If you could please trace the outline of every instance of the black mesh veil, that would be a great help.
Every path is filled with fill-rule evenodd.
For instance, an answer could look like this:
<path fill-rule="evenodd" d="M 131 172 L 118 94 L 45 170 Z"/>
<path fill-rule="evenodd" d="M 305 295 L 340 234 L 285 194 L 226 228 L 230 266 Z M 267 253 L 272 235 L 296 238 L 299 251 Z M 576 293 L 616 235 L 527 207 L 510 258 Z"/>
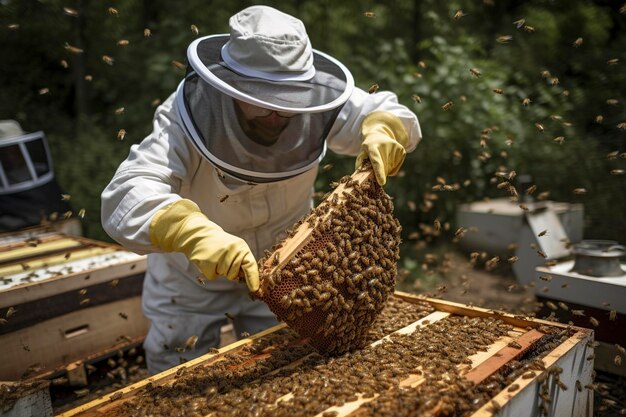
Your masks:
<path fill-rule="evenodd" d="M 200 67 L 197 60 L 190 56 L 190 65 L 185 79 L 179 86 L 176 97 L 176 107 L 188 135 L 202 155 L 222 171 L 246 182 L 262 183 L 284 180 L 312 169 L 321 161 L 325 152 L 325 140 L 351 90 L 353 83 L 351 76 L 325 57 L 315 55 L 315 76 L 307 81 L 272 81 L 240 75 L 227 67 L 219 60 L 221 47 L 229 37 L 225 36 L 216 42 L 197 43 L 197 57 L 203 57 Z M 237 100 L 278 111 L 290 111 L 297 114 L 289 119 L 287 125 L 269 141 L 261 142 L 255 136 L 254 130 L 250 128 L 238 109 Z"/>

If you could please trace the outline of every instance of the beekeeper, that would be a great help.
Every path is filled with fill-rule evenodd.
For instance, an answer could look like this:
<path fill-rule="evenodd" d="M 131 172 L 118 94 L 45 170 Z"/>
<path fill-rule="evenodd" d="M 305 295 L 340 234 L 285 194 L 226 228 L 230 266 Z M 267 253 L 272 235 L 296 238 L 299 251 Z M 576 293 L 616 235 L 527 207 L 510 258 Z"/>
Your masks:
<path fill-rule="evenodd" d="M 143 292 L 143 310 L 152 323 L 144 344 L 149 369 L 153 374 L 205 353 L 220 343 L 220 328 L 226 322 L 225 312 L 232 316 L 237 333 L 255 333 L 276 323 L 276 318 L 264 304 L 249 297 L 260 286 L 256 260 L 277 241 L 285 237 L 284 232 L 311 209 L 314 180 L 327 147 L 340 154 L 357 155 L 357 167 L 366 157 L 372 161 L 378 183 L 384 184 L 387 176 L 397 174 L 407 152 L 413 151 L 421 136 L 418 120 L 412 112 L 397 102 L 397 97 L 388 91 L 369 94 L 355 86 L 349 70 L 333 57 L 312 49 L 302 21 L 267 6 L 252 6 L 230 17 L 230 33 L 197 38 L 187 49 L 188 72 L 176 90 L 155 112 L 152 133 L 132 149 L 102 194 L 102 224 L 110 236 L 132 251 L 150 254 Z M 248 287 L 237 282 L 240 271 Z"/>

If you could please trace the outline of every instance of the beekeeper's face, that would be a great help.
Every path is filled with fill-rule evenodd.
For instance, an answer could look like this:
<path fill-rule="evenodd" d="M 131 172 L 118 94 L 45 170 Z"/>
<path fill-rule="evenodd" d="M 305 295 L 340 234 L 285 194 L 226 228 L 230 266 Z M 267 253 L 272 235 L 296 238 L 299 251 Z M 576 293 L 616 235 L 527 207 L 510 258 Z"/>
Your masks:
<path fill-rule="evenodd" d="M 257 125 L 266 129 L 281 130 L 289 123 L 289 119 L 297 115 L 297 113 L 292 113 L 272 110 L 256 106 L 239 100 L 235 100 L 239 108 L 248 122 L 252 125 Z"/>

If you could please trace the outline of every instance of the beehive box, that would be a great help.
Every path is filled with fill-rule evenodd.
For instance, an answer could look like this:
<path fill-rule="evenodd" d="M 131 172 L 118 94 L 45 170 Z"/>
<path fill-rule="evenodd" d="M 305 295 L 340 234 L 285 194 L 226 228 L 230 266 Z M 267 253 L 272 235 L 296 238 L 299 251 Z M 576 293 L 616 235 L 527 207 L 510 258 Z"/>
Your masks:
<path fill-rule="evenodd" d="M 283 324 L 242 340 L 62 414 L 62 417 L 170 415 L 203 416 L 244 415 L 301 416 L 428 415 L 501 416 L 592 416 L 593 394 L 591 390 L 593 361 L 593 330 L 567 326 L 396 292 L 369 333 L 366 348 L 335 357 L 322 356 Z"/>
<path fill-rule="evenodd" d="M 81 368 L 82 361 L 112 352 L 131 343 L 138 343 L 146 335 L 148 324 L 141 311 L 140 297 L 146 266 L 145 257 L 127 251 L 116 245 L 42 230 L 0 236 L 0 342 L 3 358 L 0 362 L 0 380 L 10 381 L 26 377 L 44 377 L 56 374 L 62 370 L 84 383 L 84 372 Z"/>

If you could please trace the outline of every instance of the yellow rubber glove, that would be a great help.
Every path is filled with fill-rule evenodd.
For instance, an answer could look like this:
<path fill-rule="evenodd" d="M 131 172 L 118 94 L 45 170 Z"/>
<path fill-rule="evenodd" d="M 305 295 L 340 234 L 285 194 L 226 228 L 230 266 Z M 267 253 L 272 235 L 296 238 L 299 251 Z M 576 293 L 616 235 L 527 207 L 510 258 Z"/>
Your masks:
<path fill-rule="evenodd" d="M 242 239 L 226 232 L 219 226 L 208 219 L 194 202 L 183 199 L 161 209 L 153 217 L 150 227 L 150 237 L 153 244 L 167 252 L 183 252 L 190 261 L 196 265 L 207 279 L 211 280 L 223 275 L 232 280 L 237 280 L 241 269 L 244 273 L 247 284 L 251 292 L 256 292 L 259 287 L 259 275 L 257 263 L 246 242 Z"/>
<path fill-rule="evenodd" d="M 387 176 L 392 176 L 398 173 L 406 156 L 406 152 L 405 147 L 408 143 L 408 136 L 407 132 L 398 116 L 387 112 L 380 111 L 371 113 L 366 117 L 362 123 L 361 129 L 363 140 L 360 151 L 357 157 L 355 167 L 359 168 L 365 159 L 369 159 L 372 165 L 377 181 L 381 186 L 385 185 Z"/>

